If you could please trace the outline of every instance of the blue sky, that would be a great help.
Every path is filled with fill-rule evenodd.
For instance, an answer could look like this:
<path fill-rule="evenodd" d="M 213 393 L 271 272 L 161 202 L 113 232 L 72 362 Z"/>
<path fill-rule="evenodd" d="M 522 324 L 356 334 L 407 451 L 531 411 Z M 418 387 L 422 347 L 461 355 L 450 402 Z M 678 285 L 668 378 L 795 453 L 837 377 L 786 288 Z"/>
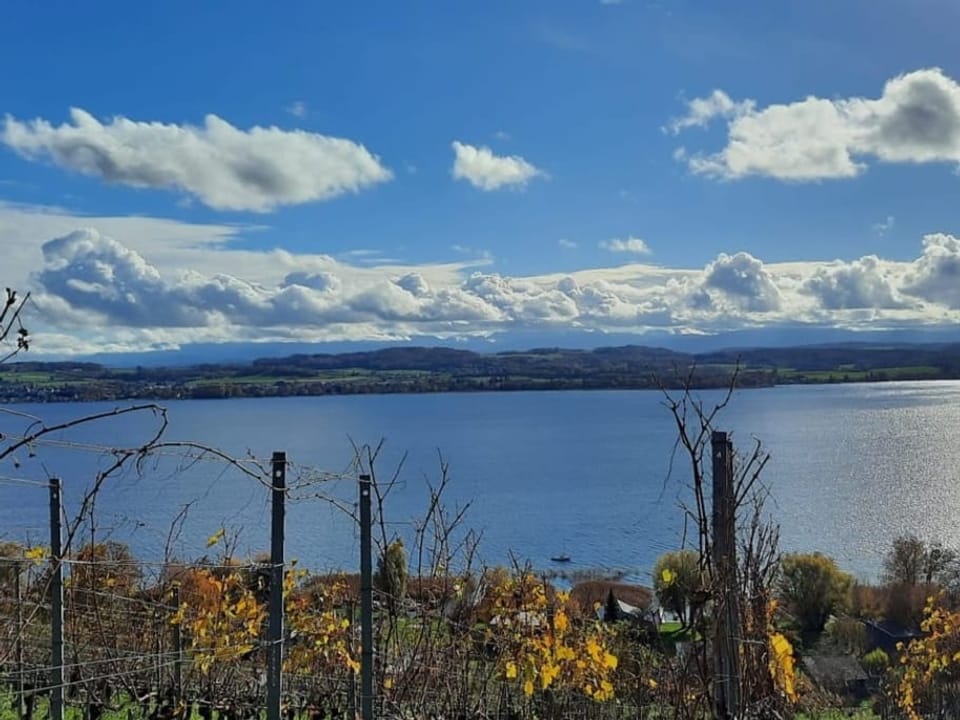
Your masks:
<path fill-rule="evenodd" d="M 954 37 L 960 6 L 943 0 L 737 3 L 584 0 L 575 2 L 399 3 L 288 3 L 268 10 L 262 3 L 16 3 L 5 8 L 0 38 L 0 240 L 7 254 L 5 283 L 31 290 L 35 349 L 55 353 L 172 348 L 199 342 L 507 338 L 512 334 L 580 331 L 597 335 L 667 332 L 691 334 L 788 327 L 876 330 L 950 326 L 960 320 L 960 176 L 960 71 Z"/>

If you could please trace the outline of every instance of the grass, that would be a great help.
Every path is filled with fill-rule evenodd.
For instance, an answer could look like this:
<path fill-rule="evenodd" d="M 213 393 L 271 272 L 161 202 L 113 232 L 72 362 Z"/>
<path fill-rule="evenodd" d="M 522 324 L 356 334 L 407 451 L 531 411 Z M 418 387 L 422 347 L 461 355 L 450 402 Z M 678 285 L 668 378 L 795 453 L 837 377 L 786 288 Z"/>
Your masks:
<path fill-rule="evenodd" d="M 660 624 L 659 632 L 661 639 L 665 642 L 669 643 L 684 642 L 699 639 L 699 635 L 688 628 L 683 630 L 679 621 L 665 621 Z"/>
<path fill-rule="evenodd" d="M 870 707 L 866 706 L 862 706 L 852 710 L 832 709 L 802 713 L 795 716 L 795 720 L 880 720 L 880 716 L 874 713 Z"/>
<path fill-rule="evenodd" d="M 0 373 L 0 381 L 14 383 L 43 384 L 49 384 L 63 381 L 63 379 L 57 378 L 56 374 L 50 372 L 32 371 L 4 371 Z"/>
<path fill-rule="evenodd" d="M 778 369 L 779 377 L 786 380 L 800 380 L 810 382 L 836 382 L 863 381 L 882 378 L 888 380 L 934 378 L 939 377 L 942 371 L 938 368 L 933 366 L 908 366 L 875 368 L 868 370 L 858 370 L 848 366 L 842 366 L 835 369 L 825 370 L 800 370 L 792 368 L 784 368 Z"/>

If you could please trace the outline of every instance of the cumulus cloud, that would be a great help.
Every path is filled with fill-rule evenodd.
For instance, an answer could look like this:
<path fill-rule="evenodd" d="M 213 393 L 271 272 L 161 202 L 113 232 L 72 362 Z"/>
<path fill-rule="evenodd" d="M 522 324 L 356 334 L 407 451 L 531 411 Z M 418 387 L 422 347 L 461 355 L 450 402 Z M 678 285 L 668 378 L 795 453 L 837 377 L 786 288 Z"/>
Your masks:
<path fill-rule="evenodd" d="M 136 121 L 117 116 L 104 124 L 82 109 L 71 109 L 71 122 L 56 126 L 40 118 L 25 123 L 7 115 L 0 136 L 2 142 L 26 159 L 50 158 L 58 166 L 110 182 L 141 188 L 171 189 L 185 192 L 214 209 L 266 212 L 280 206 L 324 200 L 363 189 L 392 178 L 391 172 L 363 146 L 352 141 L 303 131 L 256 126 L 244 131 L 211 113 L 201 127 Z"/>
<path fill-rule="evenodd" d="M 669 127 L 676 132 L 690 127 L 701 126 L 718 117 L 727 118 L 727 145 L 716 154 L 688 153 L 682 158 L 694 173 L 729 179 L 758 175 L 784 180 L 801 181 L 854 177 L 864 172 L 870 159 L 898 163 L 960 162 L 960 85 L 938 68 L 918 70 L 889 79 L 878 98 L 857 97 L 830 99 L 811 96 L 792 103 L 774 104 L 761 108 L 752 100 L 736 102 L 719 89 L 707 97 L 690 101 L 687 116 L 672 122 Z"/>
<path fill-rule="evenodd" d="M 624 239 L 617 238 L 598 242 L 598 246 L 603 249 L 616 253 L 628 253 L 644 255 L 651 253 L 651 250 L 645 241 L 637 237 L 630 236 Z"/>
<path fill-rule="evenodd" d="M 74 310 L 88 312 L 125 326 L 168 326 L 183 327 L 208 325 L 213 314 L 225 311 L 237 316 L 260 318 L 263 305 L 258 302 L 257 288 L 253 284 L 225 275 L 207 277 L 188 272 L 176 283 L 170 283 L 138 253 L 93 229 L 83 229 L 45 243 L 43 249 L 45 266 L 35 277 L 46 292 L 64 301 Z"/>
<path fill-rule="evenodd" d="M 480 190 L 491 191 L 506 187 L 525 187 L 532 179 L 544 176 L 542 171 L 518 155 L 504 156 L 495 155 L 488 146 L 477 147 L 454 140 L 452 144 L 455 156 L 452 172 L 453 178 L 466 180 Z"/>
<path fill-rule="evenodd" d="M 905 307 L 906 303 L 898 295 L 895 285 L 895 277 L 884 267 L 884 263 L 875 255 L 870 255 L 850 263 L 839 263 L 834 266 L 817 269 L 814 275 L 804 283 L 803 290 L 819 299 L 822 307 L 828 310 L 849 309 L 889 309 Z"/>
<path fill-rule="evenodd" d="M 747 311 L 763 313 L 776 311 L 781 308 L 781 292 L 762 262 L 747 252 L 739 252 L 731 256 L 723 252 L 705 268 L 703 287 L 719 291 Z"/>
<path fill-rule="evenodd" d="M 295 285 L 323 292 L 338 292 L 342 287 L 342 282 L 336 275 L 330 272 L 319 272 L 313 273 L 300 271 L 287 274 L 283 280 L 282 285 L 286 287 Z"/>
<path fill-rule="evenodd" d="M 925 236 L 923 240 L 923 251 L 921 257 L 916 260 L 905 277 L 903 291 L 908 294 L 955 309 L 960 308 L 960 239 L 954 236 L 940 233 Z"/>

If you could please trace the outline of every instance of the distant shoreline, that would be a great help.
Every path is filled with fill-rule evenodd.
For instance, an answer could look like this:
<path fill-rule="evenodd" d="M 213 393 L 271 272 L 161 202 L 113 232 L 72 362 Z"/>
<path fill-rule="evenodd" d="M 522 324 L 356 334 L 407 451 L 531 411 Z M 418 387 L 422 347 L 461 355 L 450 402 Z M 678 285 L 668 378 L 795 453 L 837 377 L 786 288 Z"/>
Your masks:
<path fill-rule="evenodd" d="M 891 381 L 960 379 L 960 345 L 924 345 L 878 346 L 845 345 L 832 347 L 760 348 L 691 355 L 657 348 L 630 346 L 587 351 L 552 348 L 492 354 L 444 348 L 394 348 L 371 352 L 331 355 L 300 355 L 235 364 L 205 364 L 180 367 L 112 368 L 85 362 L 33 362 L 19 357 L 17 362 L 0 365 L 0 403 L 31 403 L 138 400 L 151 401 L 303 396 L 588 390 L 644 390 L 666 388 L 722 389 L 730 386 L 736 372 L 736 385 L 740 389 L 801 384 L 842 384 Z"/>

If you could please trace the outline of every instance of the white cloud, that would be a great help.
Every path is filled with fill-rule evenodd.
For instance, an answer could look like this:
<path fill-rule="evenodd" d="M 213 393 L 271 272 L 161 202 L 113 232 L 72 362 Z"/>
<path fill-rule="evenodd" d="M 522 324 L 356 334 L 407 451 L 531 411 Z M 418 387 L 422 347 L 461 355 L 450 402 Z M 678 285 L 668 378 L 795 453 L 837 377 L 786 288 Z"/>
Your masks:
<path fill-rule="evenodd" d="M 900 298 L 896 288 L 895 268 L 887 265 L 876 256 L 871 255 L 849 263 L 838 262 L 834 266 L 818 268 L 812 276 L 803 284 L 803 289 L 819 299 L 823 308 L 828 310 L 849 309 L 885 309 L 905 307 L 906 303 Z"/>
<path fill-rule="evenodd" d="M 454 140 L 452 144 L 455 156 L 452 172 L 453 178 L 467 180 L 475 187 L 485 191 L 491 191 L 506 187 L 525 187 L 532 179 L 544 176 L 543 172 L 518 155 L 504 156 L 497 156 L 486 146 L 477 147 Z"/>
<path fill-rule="evenodd" d="M 735 102 L 724 92 L 720 90 L 714 90 L 710 95 L 704 98 L 696 98 L 688 102 L 687 114 L 682 117 L 673 119 L 665 129 L 674 134 L 691 127 L 705 127 L 713 119 L 719 117 L 728 118 L 746 114 L 753 110 L 754 106 L 753 101 Z"/>
<path fill-rule="evenodd" d="M 602 249 L 617 253 L 628 253 L 645 255 L 651 253 L 651 250 L 645 241 L 637 237 L 630 236 L 624 239 L 617 238 L 598 242 L 598 246 Z"/>
<path fill-rule="evenodd" d="M 33 278 L 42 290 L 37 301 L 41 308 L 48 308 L 51 297 L 94 322 L 106 322 L 125 327 L 174 327 L 185 328 L 230 326 L 271 328 L 300 326 L 317 328 L 334 323 L 386 322 L 407 320 L 428 326 L 498 319 L 498 310 L 454 287 L 432 293 L 428 279 L 421 273 L 407 273 L 395 279 L 383 271 L 366 275 L 365 282 L 354 277 L 349 286 L 333 272 L 310 273 L 302 271 L 287 274 L 280 285 L 267 286 L 222 273 L 206 275 L 191 270 L 165 276 L 142 256 L 94 229 L 82 229 L 43 244 L 44 266 Z"/>
<path fill-rule="evenodd" d="M 494 137 L 498 140 L 503 141 L 507 141 L 511 140 L 511 134 L 508 132 L 503 130 L 499 130 L 494 133 Z"/>
<path fill-rule="evenodd" d="M 561 248 L 568 249 L 574 249 L 578 248 L 578 244 L 576 242 L 566 238 L 562 238 L 558 240 L 558 244 Z"/>
<path fill-rule="evenodd" d="M 370 255 L 334 256 L 278 250 L 243 250 L 232 247 L 233 237 L 252 229 L 184 224 L 153 218 L 77 218 L 62 210 L 0 206 L 0 238 L 12 239 L 3 281 L 34 293 L 28 325 L 36 339 L 35 354 L 168 348 L 191 342 L 268 341 L 394 340 L 428 335 L 442 339 L 555 329 L 642 333 L 655 328 L 682 333 L 712 333 L 749 327 L 816 326 L 860 329 L 960 323 L 960 239 L 946 234 L 928 235 L 915 260 L 896 261 L 868 256 L 854 261 L 766 263 L 746 252 L 724 254 L 699 269 L 656 266 L 640 262 L 549 275 L 511 276 L 479 268 L 483 260 L 434 264 L 350 264 L 374 258 Z"/>
<path fill-rule="evenodd" d="M 960 239 L 951 235 L 939 233 L 925 236 L 923 240 L 923 251 L 921 257 L 914 262 L 904 278 L 903 292 L 919 297 L 930 302 L 941 304 L 953 309 L 960 309 Z"/>
<path fill-rule="evenodd" d="M 895 217 L 891 215 L 888 215 L 885 220 L 874 224 L 872 227 L 874 233 L 879 236 L 884 236 L 895 227 Z"/>
<path fill-rule="evenodd" d="M 859 97 L 828 99 L 811 96 L 788 104 L 773 104 L 759 109 L 753 100 L 735 102 L 718 89 L 708 97 L 690 101 L 687 116 L 672 122 L 669 127 L 676 132 L 685 128 L 704 125 L 713 118 L 724 117 L 728 122 L 726 147 L 713 154 L 692 153 L 681 157 L 695 173 L 732 180 L 757 174 L 783 180 L 802 181 L 854 177 L 864 172 L 870 159 L 899 163 L 960 162 L 960 86 L 939 68 L 919 70 L 892 78 L 885 85 L 879 99 Z"/>
<path fill-rule="evenodd" d="M 105 125 L 83 110 L 71 109 L 72 123 L 55 127 L 42 118 L 24 123 L 7 115 L 0 140 L 26 159 L 48 158 L 61 167 L 115 183 L 141 188 L 183 190 L 214 209 L 266 212 L 280 206 L 325 200 L 391 179 L 391 173 L 366 148 L 352 141 L 302 131 L 256 126 L 244 132 L 215 115 L 207 115 L 203 127 L 135 121 L 116 116 Z"/>
<path fill-rule="evenodd" d="M 745 310 L 752 312 L 773 312 L 781 309 L 782 299 L 779 288 L 762 262 L 746 252 L 739 252 L 731 256 L 723 252 L 705 268 L 704 288 L 718 290 Z"/>
<path fill-rule="evenodd" d="M 288 113 L 298 118 L 302 118 L 306 116 L 307 112 L 307 105 L 302 101 L 298 100 L 290 104 L 286 109 Z"/>

